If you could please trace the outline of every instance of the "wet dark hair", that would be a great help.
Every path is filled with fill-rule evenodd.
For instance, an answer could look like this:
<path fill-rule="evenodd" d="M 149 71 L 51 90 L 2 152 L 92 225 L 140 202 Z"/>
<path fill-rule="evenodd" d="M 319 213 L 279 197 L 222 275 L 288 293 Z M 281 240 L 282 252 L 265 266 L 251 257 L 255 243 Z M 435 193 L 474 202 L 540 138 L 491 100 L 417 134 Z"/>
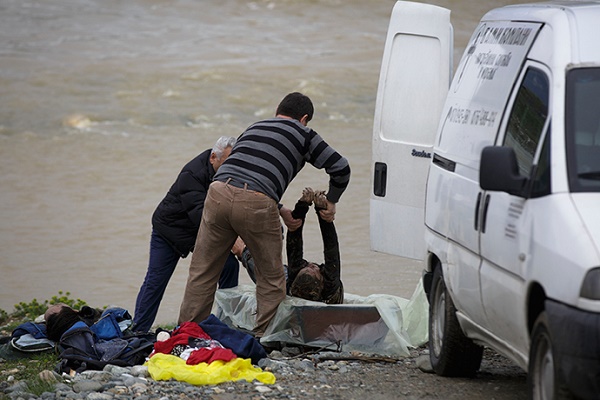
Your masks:
<path fill-rule="evenodd" d="M 49 339 L 58 342 L 60 339 L 63 333 L 67 331 L 72 325 L 81 320 L 78 312 L 67 306 L 63 306 L 57 313 L 48 316 L 46 320 L 47 336 Z"/>
<path fill-rule="evenodd" d="M 299 273 L 294 280 L 290 289 L 290 292 L 292 296 L 314 301 L 321 301 L 321 294 L 324 286 L 323 281 L 312 275 L 308 274 L 303 274 Z"/>
<path fill-rule="evenodd" d="M 308 121 L 312 120 L 314 112 L 314 108 L 311 99 L 303 94 L 298 92 L 294 92 L 285 96 L 277 108 L 276 115 L 284 115 L 290 117 L 299 121 L 304 115 L 308 115 Z"/>

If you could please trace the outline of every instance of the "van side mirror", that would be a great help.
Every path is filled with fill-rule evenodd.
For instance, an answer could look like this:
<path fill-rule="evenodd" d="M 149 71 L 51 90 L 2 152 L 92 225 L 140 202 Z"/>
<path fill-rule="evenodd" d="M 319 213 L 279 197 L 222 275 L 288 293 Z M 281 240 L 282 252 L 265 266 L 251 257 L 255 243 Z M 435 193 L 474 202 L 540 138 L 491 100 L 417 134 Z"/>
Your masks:
<path fill-rule="evenodd" d="M 519 170 L 515 152 L 513 148 L 502 146 L 489 146 L 482 149 L 480 164 L 480 187 L 484 190 L 499 191 L 506 192 L 513 195 L 522 196 L 524 191 L 527 178 L 519 174 Z"/>

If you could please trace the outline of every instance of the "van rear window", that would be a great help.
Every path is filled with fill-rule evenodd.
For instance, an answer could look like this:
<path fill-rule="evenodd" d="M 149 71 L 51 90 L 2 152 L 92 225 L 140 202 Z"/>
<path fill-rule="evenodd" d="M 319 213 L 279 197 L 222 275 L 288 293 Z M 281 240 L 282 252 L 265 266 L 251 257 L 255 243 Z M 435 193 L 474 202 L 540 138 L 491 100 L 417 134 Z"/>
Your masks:
<path fill-rule="evenodd" d="M 566 109 L 565 122 L 567 161 L 570 188 L 571 192 L 600 192 L 600 68 L 580 68 L 571 70 L 567 73 L 566 90 Z"/>

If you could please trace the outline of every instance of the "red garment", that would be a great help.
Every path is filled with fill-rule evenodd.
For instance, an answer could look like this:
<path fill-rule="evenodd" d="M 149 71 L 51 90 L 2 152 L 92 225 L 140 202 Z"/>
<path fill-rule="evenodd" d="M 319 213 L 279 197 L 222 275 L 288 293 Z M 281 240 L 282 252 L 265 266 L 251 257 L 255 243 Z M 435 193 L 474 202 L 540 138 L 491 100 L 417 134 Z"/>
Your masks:
<path fill-rule="evenodd" d="M 183 322 L 179 328 L 173 331 L 171 338 L 162 342 L 157 341 L 154 345 L 154 353 L 159 353 L 170 354 L 174 347 L 179 344 L 188 345 L 188 341 L 190 337 L 205 339 L 211 339 L 197 323 L 191 322 Z"/>
<path fill-rule="evenodd" d="M 186 364 L 191 365 L 195 365 L 203 362 L 210 363 L 217 360 L 221 360 L 227 362 L 238 357 L 230 349 L 222 348 L 201 348 L 192 352 L 186 362 Z"/>

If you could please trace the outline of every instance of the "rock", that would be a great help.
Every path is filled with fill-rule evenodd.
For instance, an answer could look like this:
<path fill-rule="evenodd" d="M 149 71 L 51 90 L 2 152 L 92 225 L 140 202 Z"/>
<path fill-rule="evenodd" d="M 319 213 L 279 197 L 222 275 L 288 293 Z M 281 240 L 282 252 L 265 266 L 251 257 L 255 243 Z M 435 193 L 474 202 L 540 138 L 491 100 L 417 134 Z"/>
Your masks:
<path fill-rule="evenodd" d="M 296 347 L 284 347 L 281 352 L 283 355 L 289 357 L 297 356 L 302 353 L 301 352 L 300 348 Z"/>
<path fill-rule="evenodd" d="M 137 377 L 149 377 L 150 375 L 148 371 L 148 367 L 146 366 L 139 365 L 131 367 L 130 373 L 134 376 Z"/>
<path fill-rule="evenodd" d="M 76 393 L 72 390 L 70 388 L 67 390 L 56 390 L 56 396 L 62 399 L 73 399 L 80 398 L 78 393 Z"/>
<path fill-rule="evenodd" d="M 122 376 L 124 385 L 128 387 L 131 387 L 136 384 L 145 384 L 147 381 L 143 378 L 135 377 L 130 375 Z"/>
<path fill-rule="evenodd" d="M 270 358 L 263 358 L 265 359 L 261 359 L 258 363 L 258 366 L 264 370 L 270 371 L 274 372 L 279 371 L 287 366 L 288 365 L 284 362 L 268 359 Z"/>
<path fill-rule="evenodd" d="M 105 371 L 87 370 L 82 372 L 79 376 L 80 376 L 84 379 L 98 381 L 108 382 L 112 378 L 113 374 L 109 372 Z"/>
<path fill-rule="evenodd" d="M 52 392 L 45 392 L 41 394 L 40 398 L 43 400 L 53 400 L 56 398 L 56 394 Z"/>
<path fill-rule="evenodd" d="M 92 392 L 87 395 L 85 399 L 88 400 L 112 400 L 113 398 L 114 397 L 108 394 Z"/>
<path fill-rule="evenodd" d="M 282 359 L 285 357 L 280 351 L 274 350 L 269 354 L 269 358 L 272 359 Z"/>
<path fill-rule="evenodd" d="M 136 394 L 140 394 L 144 393 L 148 391 L 148 386 L 143 383 L 141 383 L 137 382 L 139 383 L 134 383 L 131 387 L 132 392 Z"/>
<path fill-rule="evenodd" d="M 96 392 L 102 390 L 103 386 L 101 382 L 90 380 L 83 380 L 76 382 L 73 386 L 73 391 L 77 393 L 86 392 Z"/>
<path fill-rule="evenodd" d="M 114 375 L 130 374 L 130 369 L 128 368 L 109 364 L 104 367 L 103 371 L 112 373 Z"/>
<path fill-rule="evenodd" d="M 58 382 L 60 383 L 56 383 L 54 386 L 55 391 L 70 391 L 71 389 L 71 387 L 66 384 L 62 382 Z"/>
<path fill-rule="evenodd" d="M 19 393 L 15 392 L 9 394 L 9 397 L 14 400 L 24 400 L 35 399 L 38 397 L 34 395 L 34 394 L 26 392 Z"/>
<path fill-rule="evenodd" d="M 418 357 L 417 357 L 415 361 L 417 368 L 423 372 L 429 373 L 433 373 L 434 372 L 432 367 L 431 364 L 429 355 L 422 355 Z"/>
<path fill-rule="evenodd" d="M 306 372 L 311 372 L 316 370 L 314 369 L 316 369 L 314 365 L 311 360 L 306 359 L 302 359 L 304 360 L 293 360 L 291 364 L 294 368 L 305 371 Z"/>
<path fill-rule="evenodd" d="M 121 385 L 115 385 L 115 386 L 107 390 L 109 392 L 118 395 L 125 395 L 129 394 L 129 388 L 125 386 Z"/>
<path fill-rule="evenodd" d="M 57 379 L 56 377 L 52 371 L 46 370 L 42 370 L 38 375 L 41 380 L 45 382 L 51 383 L 55 383 L 59 381 Z"/>
<path fill-rule="evenodd" d="M 5 393 L 21 393 L 28 392 L 29 388 L 26 382 L 22 381 L 17 381 L 16 383 L 9 387 L 5 389 Z"/>
<path fill-rule="evenodd" d="M 273 391 L 269 387 L 261 385 L 257 385 L 256 387 L 255 385 L 255 390 L 259 392 L 260 393 L 267 393 Z"/>

